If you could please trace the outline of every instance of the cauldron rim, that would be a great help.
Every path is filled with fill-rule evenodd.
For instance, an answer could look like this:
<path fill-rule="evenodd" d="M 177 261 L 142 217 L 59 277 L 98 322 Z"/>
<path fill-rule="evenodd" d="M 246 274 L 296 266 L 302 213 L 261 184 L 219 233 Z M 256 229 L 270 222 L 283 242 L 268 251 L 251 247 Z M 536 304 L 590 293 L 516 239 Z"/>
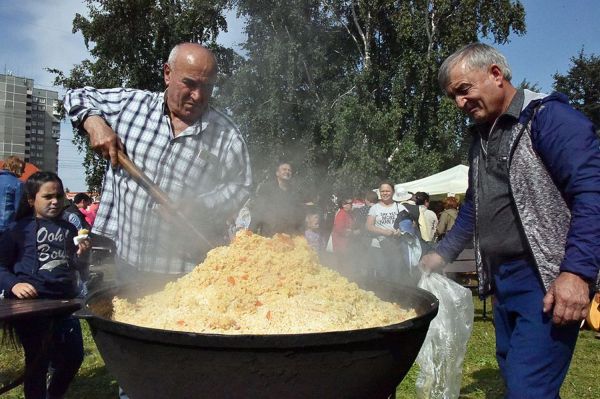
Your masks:
<path fill-rule="evenodd" d="M 272 349 L 283 350 L 287 349 L 351 344 L 369 341 L 391 339 L 409 330 L 427 327 L 433 318 L 437 315 L 439 303 L 436 297 L 428 291 L 416 287 L 402 286 L 403 291 L 413 297 L 420 297 L 422 305 L 426 307 L 425 311 L 416 317 L 395 324 L 361 329 L 324 332 L 314 332 L 290 334 L 227 334 L 188 332 L 145 327 L 116 321 L 99 315 L 93 312 L 90 306 L 96 299 L 112 295 L 124 286 L 114 285 L 92 292 L 85 300 L 84 307 L 76 314 L 80 317 L 87 320 L 92 327 L 111 333 L 138 340 L 167 345 L 214 348 L 230 348 L 254 350 L 259 349 Z"/>

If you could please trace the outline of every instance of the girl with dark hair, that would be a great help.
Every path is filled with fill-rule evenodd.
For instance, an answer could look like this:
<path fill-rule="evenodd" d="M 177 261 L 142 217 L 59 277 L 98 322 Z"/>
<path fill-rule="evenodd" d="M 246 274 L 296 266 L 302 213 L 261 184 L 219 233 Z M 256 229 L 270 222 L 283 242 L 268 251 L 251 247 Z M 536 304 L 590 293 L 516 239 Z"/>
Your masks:
<path fill-rule="evenodd" d="M 63 186 L 59 176 L 50 172 L 37 172 L 26 181 L 23 195 L 14 224 L 0 239 L 0 298 L 16 298 L 24 300 L 36 298 L 69 299 L 76 297 L 78 293 L 76 271 L 80 264 L 78 258 L 90 248 L 90 240 L 83 240 L 76 245 L 73 239 L 77 234 L 75 227 L 61 218 L 64 196 Z M 12 325 L 25 351 L 25 373 L 24 388 L 25 398 L 62 398 L 83 361 L 83 345 L 80 325 L 77 319 L 71 315 L 57 318 L 39 317 L 34 320 L 14 321 Z M 46 383 L 50 362 L 54 371 Z"/>

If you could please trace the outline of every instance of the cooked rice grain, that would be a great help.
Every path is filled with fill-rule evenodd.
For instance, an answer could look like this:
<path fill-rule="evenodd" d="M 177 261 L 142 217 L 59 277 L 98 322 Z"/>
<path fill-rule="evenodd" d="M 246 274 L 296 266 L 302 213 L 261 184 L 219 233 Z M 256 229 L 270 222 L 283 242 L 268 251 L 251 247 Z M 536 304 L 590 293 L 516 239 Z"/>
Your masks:
<path fill-rule="evenodd" d="M 207 258 L 190 273 L 174 282 L 168 283 L 163 291 L 142 298 L 133 303 L 117 297 L 113 299 L 113 319 L 121 322 L 160 329 L 206 333 L 239 334 L 290 334 L 350 330 L 394 324 L 416 316 L 414 310 L 403 310 L 396 304 L 382 301 L 371 292 L 365 291 L 336 272 L 320 265 L 316 254 L 308 245 L 304 237 L 291 237 L 281 234 L 268 239 L 245 230 L 238 233 L 231 245 L 213 249 L 208 253 Z"/>

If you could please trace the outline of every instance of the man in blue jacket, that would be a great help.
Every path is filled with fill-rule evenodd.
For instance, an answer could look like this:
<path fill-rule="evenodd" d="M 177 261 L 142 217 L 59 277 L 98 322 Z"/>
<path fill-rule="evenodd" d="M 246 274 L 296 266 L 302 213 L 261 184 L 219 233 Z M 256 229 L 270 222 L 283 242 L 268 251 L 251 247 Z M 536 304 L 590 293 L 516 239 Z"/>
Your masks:
<path fill-rule="evenodd" d="M 431 271 L 439 269 L 456 258 L 469 240 L 473 239 L 478 273 L 480 296 L 495 294 L 494 318 L 496 333 L 496 352 L 500 370 L 505 381 L 507 398 L 557 398 L 573 354 L 580 322 L 586 315 L 592 291 L 597 287 L 600 256 L 600 145 L 592 123 L 583 115 L 569 106 L 566 97 L 557 93 L 548 96 L 514 88 L 510 82 L 511 72 L 504 56 L 488 45 L 476 43 L 463 47 L 443 62 L 438 77 L 441 87 L 460 109 L 475 121 L 470 152 L 469 188 L 455 224 L 434 252 L 422 257 L 421 268 Z"/>

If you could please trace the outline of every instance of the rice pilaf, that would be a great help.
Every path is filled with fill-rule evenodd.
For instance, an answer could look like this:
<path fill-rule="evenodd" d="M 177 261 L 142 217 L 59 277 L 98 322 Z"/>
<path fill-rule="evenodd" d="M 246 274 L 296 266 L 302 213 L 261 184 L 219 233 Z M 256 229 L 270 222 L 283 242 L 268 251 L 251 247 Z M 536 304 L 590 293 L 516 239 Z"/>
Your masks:
<path fill-rule="evenodd" d="M 351 330 L 394 324 L 416 316 L 415 311 L 403 309 L 396 304 L 383 301 L 370 292 L 361 289 L 338 273 L 319 264 L 318 256 L 308 245 L 304 237 L 292 237 L 282 234 L 267 238 L 241 230 L 229 246 L 217 247 L 209 252 L 204 262 L 198 265 L 193 271 L 176 281 L 167 284 L 163 291 L 142 298 L 133 303 L 117 297 L 113 299 L 113 320 L 146 327 L 170 330 L 205 333 L 238 334 L 291 334 Z"/>

